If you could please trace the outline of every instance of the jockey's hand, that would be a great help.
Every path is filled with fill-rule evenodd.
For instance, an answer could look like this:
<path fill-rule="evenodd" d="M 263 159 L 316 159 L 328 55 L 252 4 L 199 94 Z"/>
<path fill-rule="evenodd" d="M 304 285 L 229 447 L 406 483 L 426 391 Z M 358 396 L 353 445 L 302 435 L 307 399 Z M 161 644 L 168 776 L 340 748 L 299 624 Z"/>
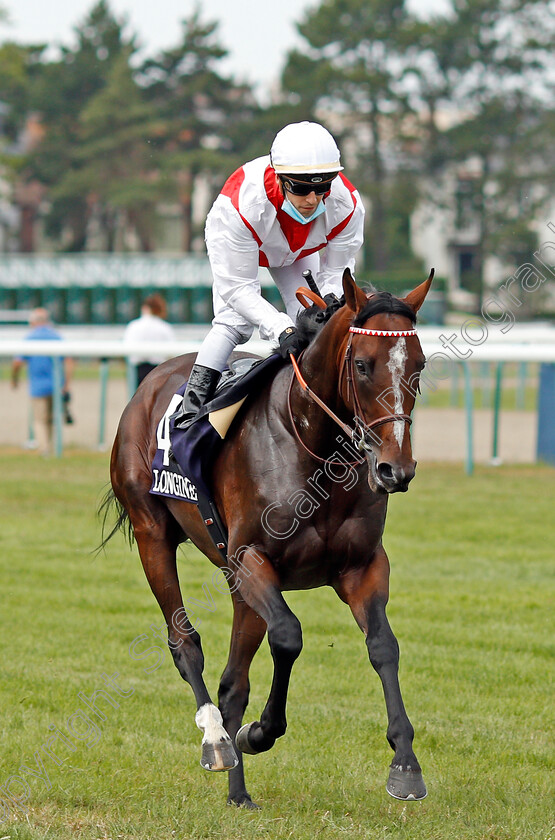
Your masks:
<path fill-rule="evenodd" d="M 322 298 L 326 304 L 328 308 L 333 306 L 333 312 L 340 308 L 344 305 L 345 301 L 344 295 L 340 299 L 333 293 L 329 293 Z"/>
<path fill-rule="evenodd" d="M 279 351 L 284 359 L 288 359 L 290 354 L 294 354 L 295 359 L 303 348 L 301 345 L 301 341 L 296 329 L 293 327 L 287 327 L 279 336 Z"/>

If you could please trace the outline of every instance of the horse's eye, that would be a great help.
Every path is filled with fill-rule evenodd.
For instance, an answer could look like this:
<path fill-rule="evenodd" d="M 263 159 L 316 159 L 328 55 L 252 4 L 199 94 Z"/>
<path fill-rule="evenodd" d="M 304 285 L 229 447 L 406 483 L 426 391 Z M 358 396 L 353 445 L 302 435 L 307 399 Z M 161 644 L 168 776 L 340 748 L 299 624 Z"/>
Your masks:
<path fill-rule="evenodd" d="M 366 367 L 363 361 L 359 360 L 355 360 L 355 364 L 358 372 L 362 375 L 367 376 L 367 372 Z"/>

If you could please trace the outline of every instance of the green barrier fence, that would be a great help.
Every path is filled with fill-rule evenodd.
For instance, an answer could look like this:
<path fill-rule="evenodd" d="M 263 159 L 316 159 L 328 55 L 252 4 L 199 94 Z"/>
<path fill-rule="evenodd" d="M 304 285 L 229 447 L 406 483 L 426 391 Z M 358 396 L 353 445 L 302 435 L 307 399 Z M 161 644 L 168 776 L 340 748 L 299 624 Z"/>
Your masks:
<path fill-rule="evenodd" d="M 98 285 L 93 287 L 74 286 L 66 287 L 36 287 L 0 288 L 0 309 L 11 310 L 29 310 L 39 306 L 47 308 L 54 322 L 61 325 L 94 324 L 102 325 L 115 324 L 127 324 L 130 320 L 139 317 L 141 303 L 150 293 L 157 292 L 165 299 L 168 309 L 168 321 L 177 324 L 186 323 L 203 324 L 210 323 L 213 316 L 211 287 L 206 286 L 186 287 L 137 287 L 126 285 L 107 287 Z M 446 309 L 446 298 L 443 292 L 430 292 L 419 313 L 419 321 L 424 324 L 444 324 Z M 262 296 L 282 312 L 284 308 L 278 289 L 274 287 L 263 287 Z"/>
<path fill-rule="evenodd" d="M 66 295 L 66 315 L 67 323 L 72 325 L 90 323 L 91 319 L 91 294 L 89 289 L 77 288 L 68 288 Z"/>
<path fill-rule="evenodd" d="M 41 305 L 48 310 L 50 316 L 55 323 L 63 323 L 67 322 L 66 305 L 66 290 L 58 288 L 48 288 L 42 290 L 41 301 Z"/>
<path fill-rule="evenodd" d="M 114 291 L 114 323 L 121 324 L 126 324 L 139 315 L 141 301 L 142 297 L 142 290 L 130 287 L 117 287 Z"/>
<path fill-rule="evenodd" d="M 12 288 L 0 288 L 0 310 L 6 310 L 10 311 L 16 309 L 16 290 Z"/>
<path fill-rule="evenodd" d="M 101 286 L 98 286 L 91 289 L 91 324 L 106 325 L 115 323 L 115 290 L 106 288 Z"/>
<path fill-rule="evenodd" d="M 283 312 L 284 308 L 284 305 L 277 287 L 264 287 L 262 290 L 262 296 L 272 304 L 278 309 Z"/>
<path fill-rule="evenodd" d="M 41 290 L 36 288 L 25 287 L 16 288 L 15 303 L 15 309 L 20 310 L 30 310 L 35 308 L 41 306 L 42 302 L 41 297 Z"/>
<path fill-rule="evenodd" d="M 213 316 L 212 303 L 212 298 L 211 289 L 200 287 L 187 290 L 190 294 L 190 321 L 193 323 L 206 323 L 210 322 Z"/>

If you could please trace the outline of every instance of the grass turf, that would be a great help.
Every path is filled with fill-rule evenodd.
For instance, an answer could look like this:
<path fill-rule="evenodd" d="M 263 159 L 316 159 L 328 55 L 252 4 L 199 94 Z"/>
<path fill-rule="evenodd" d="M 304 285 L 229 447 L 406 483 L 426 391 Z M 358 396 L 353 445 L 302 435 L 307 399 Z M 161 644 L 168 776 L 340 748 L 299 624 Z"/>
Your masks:
<path fill-rule="evenodd" d="M 3 496 L 0 563 L 2 584 L 0 649 L 2 654 L 0 750 L 0 837 L 12 840 L 123 838 L 127 840 L 285 838 L 370 838 L 378 840 L 547 840 L 551 837 L 552 705 L 549 688 L 551 566 L 553 470 L 547 467 L 481 468 L 469 479 L 458 466 L 420 467 L 409 494 L 391 498 L 385 541 L 392 564 L 390 620 L 401 645 L 401 680 L 405 702 L 416 731 L 415 746 L 430 793 L 426 801 L 405 804 L 388 798 L 384 787 L 392 754 L 385 739 L 386 717 L 381 686 L 368 661 L 363 640 L 346 607 L 327 589 L 285 596 L 303 624 L 305 648 L 293 671 L 288 710 L 289 731 L 268 754 L 246 758 L 247 786 L 263 810 L 256 813 L 225 807 L 226 774 L 208 774 L 199 766 L 201 733 L 195 728 L 193 695 L 179 677 L 162 640 L 155 635 L 163 622 L 136 555 L 117 536 L 96 559 L 89 553 L 100 537 L 94 511 L 107 476 L 107 455 L 77 454 L 60 461 L 6 451 L 0 454 Z M 212 610 L 197 608 L 206 661 L 205 677 L 213 697 L 226 659 L 230 626 L 229 598 L 212 584 L 213 568 L 192 546 L 184 547 L 179 562 L 184 597 L 206 602 Z M 271 680 L 271 659 L 265 642 L 251 669 L 252 693 L 246 720 L 259 718 Z M 97 689 L 107 689 L 112 700 L 98 699 L 102 720 L 86 706 Z M 102 680 L 116 673 L 121 694 Z M 6 794 L 22 798 L 22 807 L 7 803 Z"/>

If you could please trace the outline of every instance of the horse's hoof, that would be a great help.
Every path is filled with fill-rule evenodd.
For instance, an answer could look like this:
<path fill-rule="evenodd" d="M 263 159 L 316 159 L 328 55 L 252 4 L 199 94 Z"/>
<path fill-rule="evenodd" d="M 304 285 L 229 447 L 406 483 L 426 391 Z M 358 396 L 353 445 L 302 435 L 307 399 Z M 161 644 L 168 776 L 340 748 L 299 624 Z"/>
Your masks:
<path fill-rule="evenodd" d="M 404 770 L 397 767 L 391 767 L 388 780 L 386 787 L 387 792 L 394 798 L 405 801 L 414 801 L 424 799 L 427 795 L 427 790 L 420 770 Z"/>
<path fill-rule="evenodd" d="M 259 751 L 253 748 L 249 742 L 248 738 L 249 730 L 255 725 L 254 722 L 242 726 L 238 731 L 235 737 L 235 742 L 238 749 L 243 753 L 253 755 L 259 754 Z"/>
<path fill-rule="evenodd" d="M 226 804 L 233 806 L 243 808 L 250 810 L 260 810 L 261 806 L 252 801 L 251 797 L 247 793 L 234 797 L 229 797 Z"/>
<path fill-rule="evenodd" d="M 214 744 L 206 742 L 202 744 L 202 756 L 200 762 L 202 767 L 207 770 L 215 772 L 231 770 L 238 765 L 239 761 L 232 743 L 230 739 L 223 739 Z"/>

